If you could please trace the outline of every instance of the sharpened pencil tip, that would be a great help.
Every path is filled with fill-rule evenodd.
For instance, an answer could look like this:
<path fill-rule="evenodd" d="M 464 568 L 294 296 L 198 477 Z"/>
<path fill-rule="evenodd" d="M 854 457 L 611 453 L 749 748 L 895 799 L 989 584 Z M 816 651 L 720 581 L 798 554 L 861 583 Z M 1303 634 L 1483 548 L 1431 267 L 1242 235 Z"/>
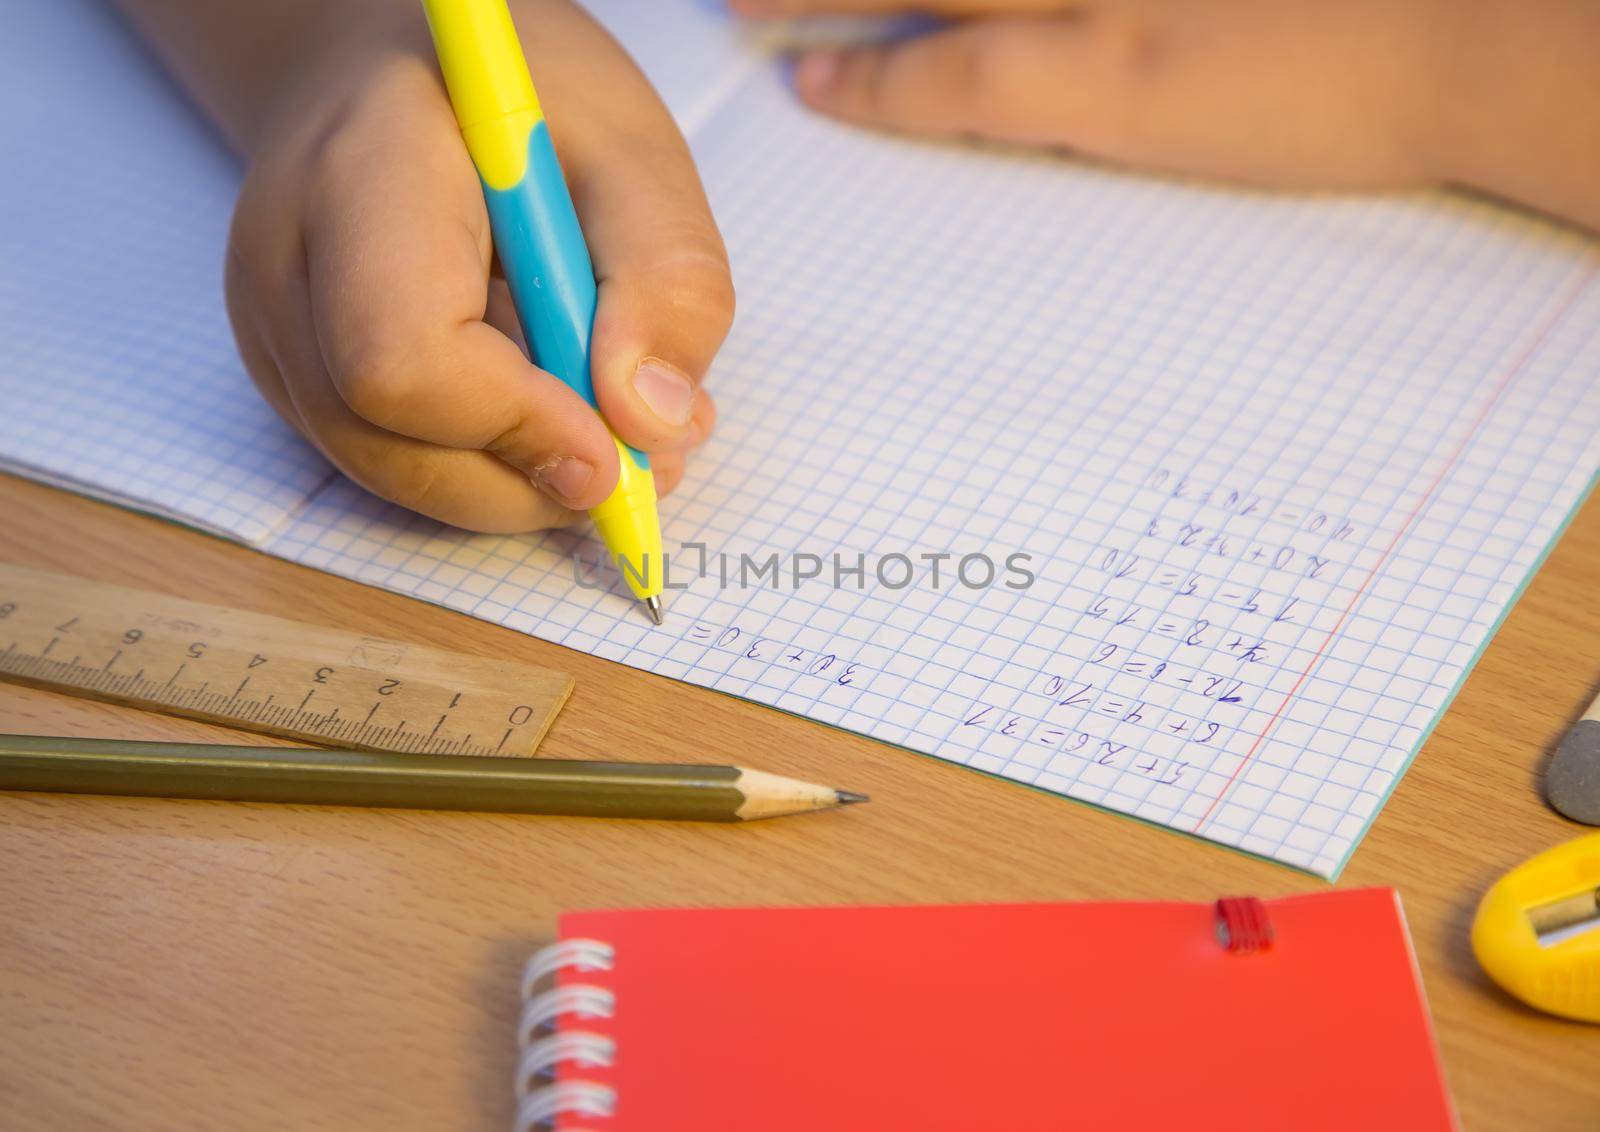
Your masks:
<path fill-rule="evenodd" d="M 662 604 L 659 597 L 649 597 L 643 600 L 649 615 L 656 626 L 661 626 L 663 622 Z"/>
<path fill-rule="evenodd" d="M 836 790 L 838 804 L 846 805 L 869 802 L 870 800 L 869 796 L 863 793 L 840 790 Z"/>

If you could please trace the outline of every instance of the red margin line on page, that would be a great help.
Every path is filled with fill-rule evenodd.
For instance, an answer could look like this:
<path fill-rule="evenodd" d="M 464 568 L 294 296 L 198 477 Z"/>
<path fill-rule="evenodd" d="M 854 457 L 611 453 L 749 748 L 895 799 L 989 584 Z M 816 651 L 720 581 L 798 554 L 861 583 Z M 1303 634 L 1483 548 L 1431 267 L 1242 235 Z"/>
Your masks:
<path fill-rule="evenodd" d="M 1506 372 L 1452 452 L 1386 547 L 1296 680 L 1221 789 L 1190 830 L 1197 834 L 1217 810 L 1316 667 L 1392 553 L 1414 524 L 1512 382 L 1525 368 L 1578 298 L 1600 272 L 1600 264 L 1594 264 L 1574 283 L 1555 305 L 1536 333 Z"/>

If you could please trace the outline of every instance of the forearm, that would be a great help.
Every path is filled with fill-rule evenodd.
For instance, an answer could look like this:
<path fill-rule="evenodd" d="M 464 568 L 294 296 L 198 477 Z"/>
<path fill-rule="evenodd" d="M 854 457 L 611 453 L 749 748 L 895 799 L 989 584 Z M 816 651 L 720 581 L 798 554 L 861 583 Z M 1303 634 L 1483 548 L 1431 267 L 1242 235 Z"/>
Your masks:
<path fill-rule="evenodd" d="M 1448 181 L 1478 189 L 1600 230 L 1600 6 L 1585 0 L 1463 0 L 1440 106 L 1440 175 Z"/>
<path fill-rule="evenodd" d="M 375 38 L 394 28 L 397 21 L 383 18 L 386 14 L 416 16 L 416 6 L 403 0 L 113 0 L 158 56 L 240 153 L 250 153 L 288 81 L 321 58 L 328 41 L 359 23 L 371 25 Z"/>

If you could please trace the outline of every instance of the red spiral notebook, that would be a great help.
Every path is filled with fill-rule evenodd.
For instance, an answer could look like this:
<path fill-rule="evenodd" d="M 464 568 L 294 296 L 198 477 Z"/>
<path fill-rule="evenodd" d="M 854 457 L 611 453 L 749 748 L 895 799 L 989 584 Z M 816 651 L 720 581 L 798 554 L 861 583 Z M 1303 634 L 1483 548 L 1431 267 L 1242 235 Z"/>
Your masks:
<path fill-rule="evenodd" d="M 562 917 L 559 941 L 532 958 L 524 981 L 518 1127 L 626 1132 L 877 1130 L 1043 1132 L 1047 1130 L 1444 1130 L 1456 1127 L 1398 894 L 1375 888 L 1262 901 L 586 912 Z"/>

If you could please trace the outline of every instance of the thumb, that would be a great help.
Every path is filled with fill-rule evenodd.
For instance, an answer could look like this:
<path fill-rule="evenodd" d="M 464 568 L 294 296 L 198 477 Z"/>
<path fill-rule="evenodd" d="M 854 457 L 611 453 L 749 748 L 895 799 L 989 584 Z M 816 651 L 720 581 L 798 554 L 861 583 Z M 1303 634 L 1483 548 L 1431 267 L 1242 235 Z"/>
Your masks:
<path fill-rule="evenodd" d="M 586 47 L 586 70 L 576 75 L 557 66 L 539 76 L 548 119 L 593 260 L 600 291 L 591 345 L 591 372 L 602 415 L 623 441 L 645 451 L 681 450 L 701 442 L 710 431 L 715 411 L 700 385 L 732 322 L 734 297 L 726 252 L 687 147 L 672 118 L 651 87 L 614 42 L 599 38 Z"/>

